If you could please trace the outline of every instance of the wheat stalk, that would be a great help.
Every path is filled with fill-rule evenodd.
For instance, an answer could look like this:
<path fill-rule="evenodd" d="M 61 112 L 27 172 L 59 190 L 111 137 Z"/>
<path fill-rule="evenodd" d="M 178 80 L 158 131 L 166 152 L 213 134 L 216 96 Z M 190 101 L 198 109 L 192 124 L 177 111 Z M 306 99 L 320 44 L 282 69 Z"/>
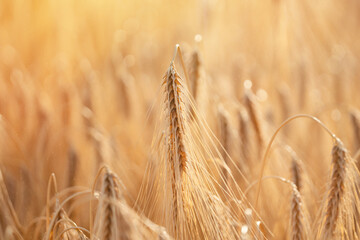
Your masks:
<path fill-rule="evenodd" d="M 127 79 L 131 79 L 132 76 L 128 73 L 126 68 L 124 66 L 123 68 L 115 70 L 116 72 L 114 73 L 117 85 L 118 92 L 120 93 L 119 96 L 121 96 L 121 106 L 119 109 L 124 112 L 123 113 L 125 117 L 129 117 L 131 114 L 131 108 L 132 104 L 131 99 L 131 93 L 129 85 L 129 80 Z"/>

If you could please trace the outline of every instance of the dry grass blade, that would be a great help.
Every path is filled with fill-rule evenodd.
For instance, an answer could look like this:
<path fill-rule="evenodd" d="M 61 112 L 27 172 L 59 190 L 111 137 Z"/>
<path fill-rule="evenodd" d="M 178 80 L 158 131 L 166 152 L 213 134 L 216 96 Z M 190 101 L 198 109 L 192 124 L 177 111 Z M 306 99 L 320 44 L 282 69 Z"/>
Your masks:
<path fill-rule="evenodd" d="M 129 85 L 129 80 L 127 80 L 132 78 L 132 77 L 125 67 L 120 67 L 117 68 L 119 69 L 114 69 L 114 77 L 116 80 L 117 88 L 121 99 L 119 99 L 121 105 L 119 108 L 123 113 L 125 117 L 129 117 L 131 114 L 131 108 L 132 104 L 130 94 L 131 93 Z"/>

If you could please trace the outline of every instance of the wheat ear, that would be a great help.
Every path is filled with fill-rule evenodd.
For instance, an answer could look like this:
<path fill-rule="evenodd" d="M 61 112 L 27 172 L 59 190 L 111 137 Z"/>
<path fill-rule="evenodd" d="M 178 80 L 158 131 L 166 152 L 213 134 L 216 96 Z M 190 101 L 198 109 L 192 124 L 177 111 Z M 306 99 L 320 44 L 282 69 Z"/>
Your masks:
<path fill-rule="evenodd" d="M 354 149 L 356 152 L 359 148 L 360 150 L 360 115 L 359 111 L 354 110 L 350 112 L 350 116 L 353 128 L 354 138 Z"/>
<path fill-rule="evenodd" d="M 332 170 L 330 187 L 326 203 L 324 232 L 324 236 L 328 239 L 334 237 L 335 232 L 340 211 L 340 207 L 343 200 L 344 193 L 346 172 L 347 162 L 347 152 L 342 143 L 338 138 L 332 150 Z"/>
<path fill-rule="evenodd" d="M 248 117 L 247 112 L 244 110 L 240 110 L 238 114 L 239 120 L 239 133 L 241 148 L 241 153 L 245 161 L 249 161 L 250 150 L 249 139 L 249 135 L 248 128 L 249 130 Z"/>
<path fill-rule="evenodd" d="M 78 167 L 78 157 L 76 151 L 73 147 L 74 146 L 70 146 L 68 150 L 68 173 L 67 182 L 67 186 L 70 187 L 74 186 L 75 182 L 76 175 Z"/>
<path fill-rule="evenodd" d="M 119 191 L 118 182 L 118 177 L 107 168 L 105 168 L 105 172 L 103 176 L 101 192 L 101 196 L 98 211 L 98 215 L 100 220 L 99 224 L 98 235 L 102 237 L 100 238 L 105 240 L 120 239 L 130 239 L 130 225 L 125 219 L 121 211 L 117 208 L 116 204 L 120 202 L 124 202 L 121 195 Z"/>
<path fill-rule="evenodd" d="M 165 76 L 165 89 L 167 100 L 167 106 L 169 114 L 168 119 L 169 134 L 170 134 L 168 141 L 168 160 L 171 167 L 172 175 L 171 173 L 172 179 L 173 205 L 173 214 L 175 230 L 176 232 L 176 226 L 178 222 L 178 208 L 183 205 L 180 191 L 178 184 L 182 182 L 183 175 L 185 172 L 187 161 L 187 156 L 184 137 L 185 131 L 185 125 L 184 105 L 182 99 L 182 85 L 180 77 L 176 70 L 173 62 L 171 62 L 170 66 Z M 178 201 L 180 196 L 180 204 Z"/>
<path fill-rule="evenodd" d="M 198 51 L 194 51 L 191 56 L 189 72 L 189 75 L 191 83 L 191 92 L 195 102 L 197 101 L 199 85 L 199 82 L 201 75 L 200 76 L 201 60 Z"/>
<path fill-rule="evenodd" d="M 225 166 L 228 166 L 229 162 L 229 158 L 228 154 L 230 149 L 230 136 L 229 123 L 228 114 L 224 108 L 220 105 L 218 109 L 218 114 L 220 129 L 220 141 L 222 145 L 221 150 L 221 154 L 224 160 L 224 163 L 225 167 L 223 167 L 223 181 L 225 186 L 225 188 L 228 183 L 228 168 Z"/>
<path fill-rule="evenodd" d="M 292 177 L 293 182 L 292 187 L 293 187 L 291 205 L 291 239 L 294 240 L 299 240 L 306 239 L 306 230 L 304 224 L 304 216 L 302 206 L 302 201 L 300 192 L 301 186 L 301 177 L 300 166 L 298 160 L 295 158 L 293 158 L 291 167 Z"/>
<path fill-rule="evenodd" d="M 292 176 L 292 180 L 296 187 L 299 192 L 301 191 L 302 182 L 301 173 L 301 169 L 299 161 L 295 156 L 292 156 L 292 163 L 291 168 Z"/>
<path fill-rule="evenodd" d="M 247 108 L 251 122 L 252 122 L 256 135 L 258 143 L 259 149 L 259 156 L 261 156 L 262 149 L 264 145 L 264 133 L 259 111 L 255 98 L 254 94 L 252 93 L 250 89 L 245 92 L 245 94 L 244 99 L 246 108 Z"/>
<path fill-rule="evenodd" d="M 291 203 L 291 239 L 294 240 L 299 240 L 306 239 L 304 235 L 304 227 L 303 218 L 302 203 L 301 196 L 295 185 L 293 187 L 293 191 Z"/>
<path fill-rule="evenodd" d="M 104 216 L 104 220 L 103 225 L 104 223 L 103 233 L 104 239 L 112 239 L 112 236 L 115 235 L 113 226 L 115 219 L 115 211 L 114 207 L 109 201 L 116 199 L 116 194 L 114 188 L 114 182 L 111 173 L 107 171 L 104 175 L 102 190 L 105 199 L 101 208 L 104 208 L 105 215 Z"/>

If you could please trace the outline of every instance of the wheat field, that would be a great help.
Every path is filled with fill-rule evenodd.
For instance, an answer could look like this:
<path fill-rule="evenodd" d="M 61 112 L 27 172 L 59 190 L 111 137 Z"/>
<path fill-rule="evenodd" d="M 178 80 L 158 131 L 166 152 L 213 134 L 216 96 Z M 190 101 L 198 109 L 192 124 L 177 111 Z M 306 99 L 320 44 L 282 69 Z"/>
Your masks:
<path fill-rule="evenodd" d="M 200 0 L 196 1 L 132 0 L 1 0 L 0 5 L 0 240 L 57 240 L 83 239 L 95 240 L 180 239 L 220 239 L 263 240 L 267 239 L 352 240 L 360 239 L 360 30 L 360 2 L 356 0 L 335 1 L 285 0 Z"/>

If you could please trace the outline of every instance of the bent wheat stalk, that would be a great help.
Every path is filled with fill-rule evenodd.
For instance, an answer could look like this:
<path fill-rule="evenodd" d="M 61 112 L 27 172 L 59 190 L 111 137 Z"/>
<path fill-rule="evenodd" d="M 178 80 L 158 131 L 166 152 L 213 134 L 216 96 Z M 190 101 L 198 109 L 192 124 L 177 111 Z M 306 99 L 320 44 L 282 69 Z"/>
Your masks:
<path fill-rule="evenodd" d="M 261 185 L 261 180 L 263 176 L 266 164 L 266 161 L 270 152 L 270 149 L 275 139 L 275 138 L 281 129 L 289 123 L 296 119 L 301 118 L 308 118 L 314 121 L 318 124 L 331 136 L 333 140 L 337 139 L 336 135 L 329 130 L 319 119 L 310 115 L 304 114 L 299 114 L 291 117 L 284 121 L 272 136 L 269 142 L 265 151 L 265 153 L 262 160 L 261 165 L 260 175 L 258 179 L 258 184 L 256 196 L 255 207 L 257 210 L 259 195 L 260 195 Z"/>

